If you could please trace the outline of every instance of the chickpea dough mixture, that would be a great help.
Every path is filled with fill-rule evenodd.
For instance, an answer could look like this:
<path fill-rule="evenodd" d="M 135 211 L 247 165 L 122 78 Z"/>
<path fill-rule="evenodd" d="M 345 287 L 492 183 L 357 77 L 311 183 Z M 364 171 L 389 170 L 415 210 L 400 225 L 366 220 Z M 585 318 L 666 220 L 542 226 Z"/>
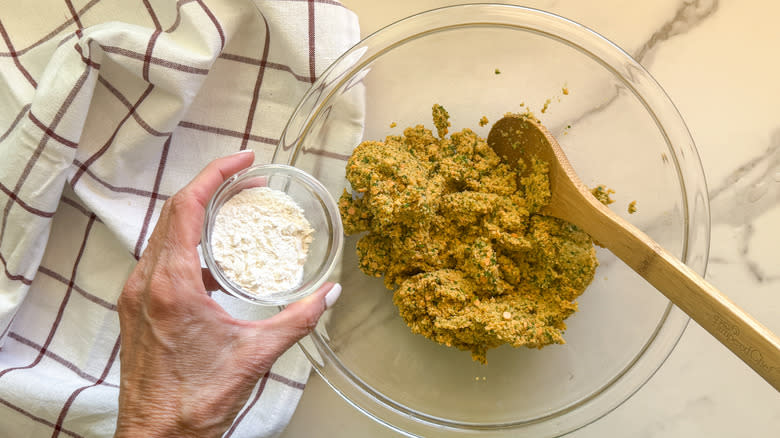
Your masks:
<path fill-rule="evenodd" d="M 393 290 L 393 300 L 404 320 L 412 330 L 442 344 L 470 351 L 474 360 L 485 363 L 487 350 L 505 344 L 538 348 L 551 344 L 562 344 L 566 318 L 577 310 L 576 299 L 591 282 L 598 264 L 590 236 L 572 224 L 539 213 L 550 200 L 548 164 L 534 158 L 527 170 L 522 163 L 510 168 L 483 140 L 468 128 L 445 137 L 450 124 L 444 107 L 434 104 L 433 115 L 438 137 L 421 125 L 406 128 L 402 136 L 390 135 L 383 141 L 365 141 L 356 148 L 347 164 L 346 176 L 354 192 L 343 191 L 339 204 L 347 235 L 365 232 L 357 244 L 360 268 L 367 275 L 382 277 L 387 288 Z"/>

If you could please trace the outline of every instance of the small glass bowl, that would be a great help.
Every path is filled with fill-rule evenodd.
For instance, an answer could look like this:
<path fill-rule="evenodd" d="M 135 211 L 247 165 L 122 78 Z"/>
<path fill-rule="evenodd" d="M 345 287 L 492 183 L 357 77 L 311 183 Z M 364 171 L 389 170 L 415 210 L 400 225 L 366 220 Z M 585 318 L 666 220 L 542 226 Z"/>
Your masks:
<path fill-rule="evenodd" d="M 344 240 L 343 226 L 336 201 L 319 181 L 307 173 L 292 166 L 277 164 L 253 166 L 238 172 L 227 179 L 217 190 L 207 205 L 202 236 L 202 251 L 205 262 L 213 277 L 228 294 L 257 305 L 286 305 L 310 295 L 327 279 L 340 257 Z M 304 215 L 314 230 L 313 238 L 305 265 L 302 282 L 295 288 L 279 292 L 258 294 L 247 291 L 227 277 L 220 268 L 214 258 L 211 243 L 211 238 L 216 218 L 222 205 L 242 190 L 262 186 L 281 191 L 292 198 L 304 210 Z"/>

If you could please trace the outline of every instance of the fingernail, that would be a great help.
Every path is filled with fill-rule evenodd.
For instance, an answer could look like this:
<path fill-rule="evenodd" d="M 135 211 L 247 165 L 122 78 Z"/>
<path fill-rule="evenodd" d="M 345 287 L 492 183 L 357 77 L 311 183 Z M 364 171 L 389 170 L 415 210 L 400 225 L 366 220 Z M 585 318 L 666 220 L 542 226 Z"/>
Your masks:
<path fill-rule="evenodd" d="M 339 283 L 336 283 L 330 290 L 326 295 L 325 298 L 326 310 L 332 307 L 341 295 L 342 287 Z"/>
<path fill-rule="evenodd" d="M 246 149 L 244 150 L 243 150 L 226 155 L 229 156 L 235 156 L 247 153 L 253 153 L 254 151 L 250 149 Z"/>

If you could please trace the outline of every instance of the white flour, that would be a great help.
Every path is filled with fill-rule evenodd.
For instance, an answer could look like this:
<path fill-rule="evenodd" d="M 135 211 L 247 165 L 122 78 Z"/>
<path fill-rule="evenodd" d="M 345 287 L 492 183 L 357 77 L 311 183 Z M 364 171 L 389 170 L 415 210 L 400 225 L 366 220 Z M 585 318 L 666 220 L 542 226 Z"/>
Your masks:
<path fill-rule="evenodd" d="M 246 290 L 257 295 L 283 291 L 298 286 L 302 280 L 303 268 L 314 231 L 304 216 L 302 208 L 285 193 L 265 187 L 256 187 L 243 190 L 234 196 L 221 207 L 216 217 L 211 242 L 215 260 L 226 276 Z"/>

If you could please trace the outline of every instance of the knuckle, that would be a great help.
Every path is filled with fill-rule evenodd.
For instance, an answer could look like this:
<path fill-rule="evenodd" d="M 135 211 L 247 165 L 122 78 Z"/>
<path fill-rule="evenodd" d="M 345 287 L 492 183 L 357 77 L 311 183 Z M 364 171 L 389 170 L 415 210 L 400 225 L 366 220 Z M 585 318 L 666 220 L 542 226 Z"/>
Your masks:
<path fill-rule="evenodd" d="M 174 216 L 185 215 L 192 211 L 193 206 L 198 202 L 184 189 L 171 196 L 165 203 L 163 207 L 168 209 L 170 215 Z"/>
<path fill-rule="evenodd" d="M 137 308 L 138 298 L 142 292 L 145 286 L 145 282 L 141 275 L 135 272 L 134 271 L 127 280 L 117 300 L 117 311 L 120 315 L 134 312 Z"/>
<path fill-rule="evenodd" d="M 133 273 L 127 279 L 120 294 L 120 300 L 127 299 L 132 296 L 137 295 L 143 288 L 143 281 L 141 277 L 135 273 Z"/>
<path fill-rule="evenodd" d="M 134 306 L 133 306 L 135 299 L 128 294 L 123 291 L 120 295 L 117 301 L 116 308 L 117 306 L 117 312 L 120 316 L 130 314 L 134 310 Z"/>

